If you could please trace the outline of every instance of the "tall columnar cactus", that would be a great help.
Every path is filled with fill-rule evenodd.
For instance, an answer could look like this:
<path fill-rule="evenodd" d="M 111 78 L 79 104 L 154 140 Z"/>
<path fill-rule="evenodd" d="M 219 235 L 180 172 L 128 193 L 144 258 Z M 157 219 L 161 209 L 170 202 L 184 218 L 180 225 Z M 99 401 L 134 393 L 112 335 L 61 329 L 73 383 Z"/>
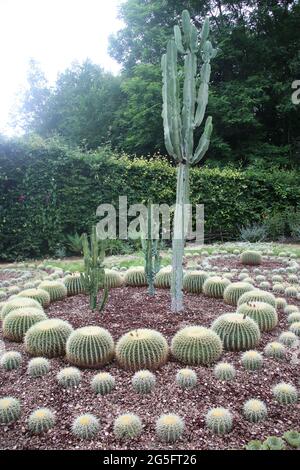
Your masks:
<path fill-rule="evenodd" d="M 172 311 L 177 312 L 183 309 L 183 296 L 182 292 L 183 274 L 182 264 L 184 251 L 184 243 L 189 222 L 189 213 L 185 213 L 185 206 L 189 200 L 189 174 L 190 166 L 196 164 L 203 158 L 209 147 L 212 130 L 212 119 L 209 115 L 206 121 L 204 131 L 196 149 L 194 150 L 194 130 L 201 125 L 203 121 L 208 101 L 208 89 L 211 71 L 210 60 L 217 54 L 208 38 L 209 34 L 209 22 L 207 18 L 203 25 L 199 43 L 197 28 L 193 25 L 188 10 L 183 10 L 182 15 L 182 22 L 183 36 L 179 25 L 174 26 L 174 39 L 169 40 L 166 53 L 162 58 L 163 87 L 162 91 L 163 99 L 163 109 L 162 114 L 164 126 L 164 133 L 166 149 L 177 163 L 177 185 L 176 206 L 174 220 L 173 247 L 172 297 Z M 180 97 L 180 73 L 178 69 L 178 53 L 184 57 L 182 104 Z M 197 78 L 197 55 L 199 51 L 202 55 L 203 64 L 200 72 L 199 85 Z"/>
<path fill-rule="evenodd" d="M 141 239 L 142 247 L 144 255 L 145 263 L 145 273 L 148 285 L 148 289 L 149 295 L 155 295 L 155 290 L 154 283 L 156 274 L 159 272 L 161 263 L 160 250 L 160 245 L 159 232 L 155 223 L 153 216 L 153 210 L 151 200 L 148 201 L 147 216 L 146 220 L 142 219 L 142 234 Z"/>
<path fill-rule="evenodd" d="M 105 255 L 105 251 L 104 242 L 97 239 L 96 226 L 93 226 L 89 242 L 87 234 L 82 234 L 82 242 L 84 257 L 84 272 L 80 274 L 85 291 L 90 295 L 90 308 L 95 311 L 96 307 L 100 311 L 104 309 L 108 296 L 108 289 L 105 285 L 102 298 L 97 307 L 97 295 L 100 287 L 104 285 L 105 273 L 103 263 Z"/>

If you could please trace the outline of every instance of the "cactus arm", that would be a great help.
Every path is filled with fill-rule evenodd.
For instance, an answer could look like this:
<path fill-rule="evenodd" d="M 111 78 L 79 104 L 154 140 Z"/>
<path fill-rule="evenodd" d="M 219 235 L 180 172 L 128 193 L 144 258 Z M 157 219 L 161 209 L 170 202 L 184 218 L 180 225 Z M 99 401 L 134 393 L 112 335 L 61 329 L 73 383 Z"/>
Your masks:
<path fill-rule="evenodd" d="M 171 119 L 170 108 L 168 102 L 168 96 L 167 73 L 167 57 L 165 53 L 162 57 L 162 63 L 161 61 L 163 76 L 163 86 L 162 90 L 163 100 L 163 106 L 162 115 L 164 127 L 164 135 L 165 145 L 168 152 L 173 158 L 177 158 L 171 141 Z"/>
<path fill-rule="evenodd" d="M 210 138 L 212 133 L 213 127 L 212 120 L 211 116 L 209 116 L 206 121 L 205 128 L 195 152 L 192 158 L 191 163 L 194 164 L 198 163 L 204 156 L 206 153 L 209 147 L 210 143 Z"/>
<path fill-rule="evenodd" d="M 185 9 L 182 13 L 182 26 L 184 34 L 184 41 L 186 46 L 189 47 L 191 40 L 191 18 L 189 12 L 186 10 Z"/>
<path fill-rule="evenodd" d="M 197 64 L 197 60 L 195 54 L 190 53 L 189 51 L 185 58 L 184 69 L 184 76 L 185 74 L 183 93 L 183 107 L 182 111 L 183 123 L 184 148 L 185 156 L 187 162 L 191 155 L 192 157 L 194 144 L 193 131 L 195 107 L 195 102 L 196 88 L 195 79 Z"/>
<path fill-rule="evenodd" d="M 203 49 L 204 45 L 208 38 L 210 30 L 209 21 L 207 17 L 204 22 L 202 27 L 201 34 L 200 49 L 201 50 Z"/>
<path fill-rule="evenodd" d="M 174 28 L 174 35 L 175 41 L 178 51 L 179 52 L 183 54 L 185 53 L 184 47 L 183 44 L 181 31 L 178 25 L 175 25 Z"/>

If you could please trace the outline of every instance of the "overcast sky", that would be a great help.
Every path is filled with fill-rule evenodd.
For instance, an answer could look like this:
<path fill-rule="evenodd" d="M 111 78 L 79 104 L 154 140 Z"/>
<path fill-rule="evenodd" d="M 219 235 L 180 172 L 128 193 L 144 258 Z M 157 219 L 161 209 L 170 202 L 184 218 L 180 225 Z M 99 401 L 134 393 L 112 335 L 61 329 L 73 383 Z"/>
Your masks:
<path fill-rule="evenodd" d="M 26 86 L 26 75 L 29 58 L 35 58 L 40 64 L 48 79 L 53 83 L 58 72 L 63 70 L 75 60 L 82 61 L 87 58 L 113 72 L 117 73 L 120 67 L 108 54 L 107 50 L 108 42 L 108 36 L 122 27 L 122 23 L 117 18 L 117 7 L 123 0 L 0 0 L 0 62 L 1 66 L 0 79 L 0 132 L 12 133 L 7 124 L 9 113 L 15 102 L 15 95 Z"/>

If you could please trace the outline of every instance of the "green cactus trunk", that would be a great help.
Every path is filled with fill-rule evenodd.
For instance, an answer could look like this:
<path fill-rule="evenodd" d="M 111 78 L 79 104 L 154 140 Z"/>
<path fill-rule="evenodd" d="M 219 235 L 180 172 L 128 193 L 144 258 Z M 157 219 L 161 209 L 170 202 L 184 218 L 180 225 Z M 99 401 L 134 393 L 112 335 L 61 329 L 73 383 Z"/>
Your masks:
<path fill-rule="evenodd" d="M 155 295 L 155 289 L 154 287 L 155 277 L 160 268 L 161 261 L 160 252 L 160 240 L 154 238 L 153 227 L 155 223 L 153 219 L 152 209 L 152 205 L 151 200 L 148 200 L 147 221 L 144 221 L 144 228 L 142 231 L 142 236 L 141 241 L 144 254 L 145 262 L 145 273 L 148 285 L 148 292 L 151 296 Z"/>
<path fill-rule="evenodd" d="M 172 281 L 171 289 L 172 297 L 172 310 L 177 313 L 183 309 L 183 296 L 182 292 L 183 280 L 183 265 L 184 247 L 190 215 L 185 206 L 189 200 L 189 169 L 191 165 L 195 165 L 203 158 L 209 147 L 212 130 L 212 118 L 208 117 L 206 121 L 204 131 L 195 150 L 194 148 L 194 130 L 201 125 L 203 121 L 208 101 L 208 86 L 211 72 L 210 59 L 216 56 L 216 52 L 208 40 L 209 32 L 209 22 L 206 18 L 202 28 L 200 42 L 198 42 L 198 29 L 193 25 L 188 10 L 183 10 L 182 15 L 182 23 L 183 35 L 178 24 L 174 28 L 174 38 L 168 42 L 167 51 L 162 58 L 163 89 L 162 87 L 163 106 L 162 117 L 163 117 L 165 145 L 168 152 L 174 159 L 178 165 L 177 176 L 177 190 L 173 240 Z M 180 76 L 178 72 L 178 53 L 184 55 L 184 79 L 182 97 L 182 104 L 180 94 Z M 201 52 L 203 63 L 201 67 L 199 85 L 197 81 L 197 51 Z"/>

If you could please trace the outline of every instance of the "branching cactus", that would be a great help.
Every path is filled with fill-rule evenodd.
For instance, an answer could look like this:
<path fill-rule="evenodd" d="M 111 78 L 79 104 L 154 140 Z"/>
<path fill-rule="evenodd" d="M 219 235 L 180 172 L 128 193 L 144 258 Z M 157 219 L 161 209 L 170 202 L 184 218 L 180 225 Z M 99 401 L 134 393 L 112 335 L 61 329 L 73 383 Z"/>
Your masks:
<path fill-rule="evenodd" d="M 102 298 L 97 306 L 97 296 L 100 287 L 104 285 L 105 273 L 103 263 L 105 255 L 105 251 L 104 242 L 97 239 L 96 227 L 93 226 L 89 243 L 88 236 L 85 234 L 82 235 L 82 242 L 84 257 L 84 272 L 80 274 L 81 280 L 85 290 L 90 296 L 90 308 L 94 311 L 97 307 L 99 312 L 103 310 L 107 301 L 108 295 L 108 288 L 104 286 L 104 292 Z"/>
<path fill-rule="evenodd" d="M 148 289 L 149 295 L 154 295 L 155 293 L 154 283 L 156 274 L 159 272 L 161 264 L 160 247 L 161 244 L 159 236 L 159 228 L 153 216 L 153 210 L 151 200 L 148 201 L 147 215 L 147 219 L 141 218 L 141 239 L 142 247 L 144 255 L 145 263 L 145 272 L 148 285 Z"/>
<path fill-rule="evenodd" d="M 177 313 L 183 309 L 183 295 L 182 291 L 183 277 L 183 269 L 182 265 L 184 250 L 184 244 L 190 220 L 190 212 L 185 210 L 189 201 L 189 174 L 190 166 L 197 164 L 204 156 L 209 147 L 212 130 L 212 119 L 210 115 L 206 120 L 204 131 L 196 148 L 194 144 L 194 131 L 202 124 L 208 102 L 208 92 L 211 70 L 210 61 L 217 54 L 208 38 L 209 34 L 209 22 L 207 18 L 203 25 L 199 43 L 197 28 L 193 25 L 188 11 L 184 10 L 182 14 L 182 23 L 183 35 L 178 24 L 174 28 L 174 39 L 169 40 L 166 53 L 162 58 L 163 87 L 162 91 L 163 99 L 163 109 L 162 114 L 164 126 L 164 135 L 166 148 L 168 152 L 174 159 L 177 165 L 177 185 L 176 204 L 174 220 L 173 242 L 172 281 L 171 289 L 172 295 L 172 310 Z M 184 76 L 182 100 L 180 90 L 180 74 L 178 66 L 178 53 L 184 57 L 183 77 Z M 197 69 L 197 52 L 201 53 L 203 62 L 198 80 Z"/>

